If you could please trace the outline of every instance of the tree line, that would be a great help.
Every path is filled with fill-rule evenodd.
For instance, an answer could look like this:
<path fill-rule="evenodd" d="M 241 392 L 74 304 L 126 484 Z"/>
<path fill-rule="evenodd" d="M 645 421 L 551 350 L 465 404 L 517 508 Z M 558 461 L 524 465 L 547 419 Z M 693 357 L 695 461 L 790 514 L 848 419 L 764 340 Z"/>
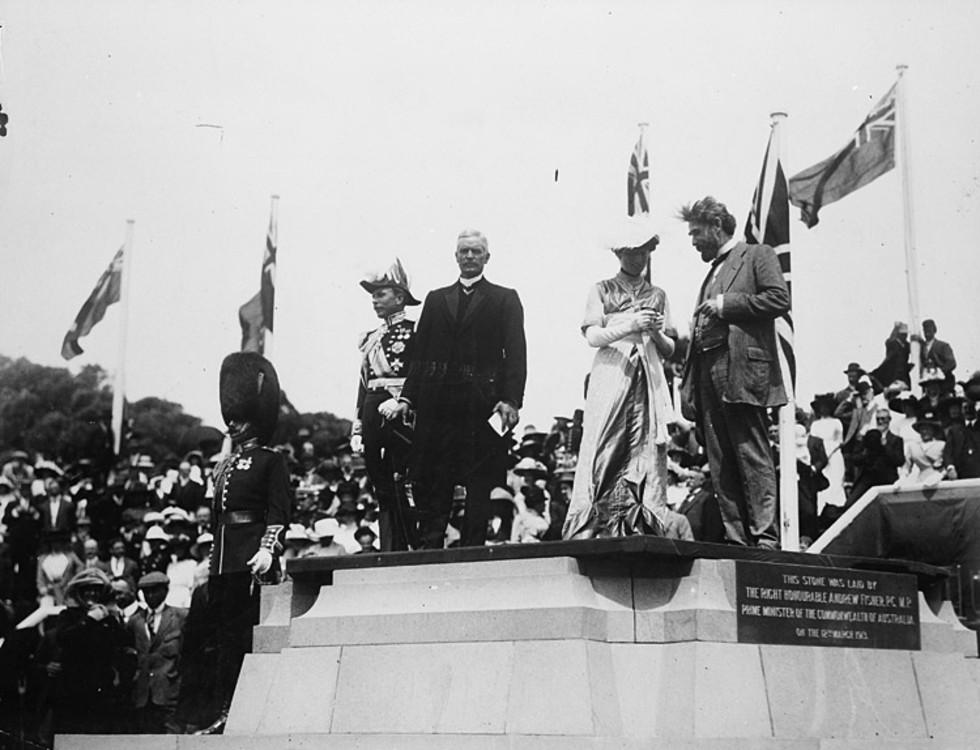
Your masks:
<path fill-rule="evenodd" d="M 24 358 L 14 359 L 0 354 L 0 459 L 16 450 L 39 454 L 64 466 L 86 459 L 97 465 L 109 466 L 113 460 L 111 427 L 112 383 L 109 374 L 99 365 L 87 364 L 75 376 L 67 369 L 36 364 Z M 123 454 L 147 454 L 157 465 L 175 462 L 191 450 L 219 450 L 221 432 L 219 428 L 205 425 L 199 417 L 186 413 L 181 404 L 153 396 L 126 403 Z M 311 441 L 318 456 L 327 456 L 333 453 L 349 433 L 351 423 L 328 412 L 299 413 L 285 400 L 274 442 L 291 444 L 298 448 L 302 442 Z"/>

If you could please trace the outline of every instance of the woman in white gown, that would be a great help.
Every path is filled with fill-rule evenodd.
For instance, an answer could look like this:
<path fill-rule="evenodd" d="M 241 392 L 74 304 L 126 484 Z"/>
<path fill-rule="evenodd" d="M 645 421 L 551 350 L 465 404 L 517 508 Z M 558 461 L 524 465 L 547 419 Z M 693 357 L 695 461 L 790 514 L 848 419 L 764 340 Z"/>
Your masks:
<path fill-rule="evenodd" d="M 937 412 L 920 403 L 917 418 L 913 426 L 921 439 L 905 446 L 906 461 L 902 478 L 897 483 L 898 488 L 920 484 L 933 487 L 945 478 L 943 455 L 945 445 L 943 424 Z"/>
<path fill-rule="evenodd" d="M 844 459 L 840 449 L 843 438 L 843 426 L 840 420 L 832 416 L 836 405 L 834 393 L 818 394 L 811 403 L 814 419 L 810 427 L 810 435 L 822 439 L 829 462 L 822 472 L 829 483 L 828 488 L 818 493 L 817 502 L 817 515 L 822 515 L 825 507 L 830 506 L 834 509 L 834 518 L 842 512 L 846 502 L 846 498 L 843 485 L 845 470 Z"/>
<path fill-rule="evenodd" d="M 671 511 L 666 505 L 668 423 L 673 420 L 663 363 L 674 351 L 673 333 L 666 294 L 642 276 L 659 238 L 655 236 L 637 244 L 612 248 L 620 262 L 620 272 L 612 278 L 600 282 L 590 289 L 581 330 L 589 344 L 597 349 L 588 384 L 582 438 L 570 504 L 563 530 L 564 539 L 581 539 L 646 533 L 685 539 L 693 539 L 687 518 Z"/>

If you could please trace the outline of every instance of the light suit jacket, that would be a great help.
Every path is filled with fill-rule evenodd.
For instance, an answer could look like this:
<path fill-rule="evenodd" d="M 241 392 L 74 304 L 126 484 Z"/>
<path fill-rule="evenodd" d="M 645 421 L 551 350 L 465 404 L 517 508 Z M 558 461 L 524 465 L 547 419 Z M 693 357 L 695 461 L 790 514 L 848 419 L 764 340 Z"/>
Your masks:
<path fill-rule="evenodd" d="M 721 319 L 728 324 L 728 349 L 730 358 L 727 383 L 723 396 L 724 402 L 747 404 L 766 408 L 784 405 L 787 399 L 779 366 L 774 320 L 790 309 L 790 296 L 777 258 L 772 248 L 765 245 L 750 245 L 740 241 L 729 253 L 719 271 L 719 282 L 723 298 Z M 684 365 L 681 389 L 682 409 L 686 418 L 695 420 L 698 416 L 694 397 L 697 385 L 696 361 L 699 357 L 691 346 Z"/>
<path fill-rule="evenodd" d="M 141 609 L 131 617 L 127 625 L 133 634 L 138 660 L 134 689 L 134 705 L 139 709 L 151 702 L 158 706 L 173 706 L 177 703 L 180 681 L 180 657 L 184 625 L 187 615 L 187 609 L 165 605 L 161 615 L 160 626 L 151 640 L 147 627 L 147 619 L 151 614 L 145 609 Z"/>

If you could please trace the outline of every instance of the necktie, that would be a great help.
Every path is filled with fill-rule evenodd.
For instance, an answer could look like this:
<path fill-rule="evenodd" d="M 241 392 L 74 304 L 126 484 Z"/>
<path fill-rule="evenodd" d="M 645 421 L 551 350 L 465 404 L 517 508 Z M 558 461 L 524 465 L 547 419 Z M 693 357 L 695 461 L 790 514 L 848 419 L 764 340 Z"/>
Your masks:
<path fill-rule="evenodd" d="M 155 620 L 155 613 L 151 611 L 148 615 L 147 620 L 147 626 L 149 634 L 151 640 L 154 638 L 156 630 L 154 626 Z"/>

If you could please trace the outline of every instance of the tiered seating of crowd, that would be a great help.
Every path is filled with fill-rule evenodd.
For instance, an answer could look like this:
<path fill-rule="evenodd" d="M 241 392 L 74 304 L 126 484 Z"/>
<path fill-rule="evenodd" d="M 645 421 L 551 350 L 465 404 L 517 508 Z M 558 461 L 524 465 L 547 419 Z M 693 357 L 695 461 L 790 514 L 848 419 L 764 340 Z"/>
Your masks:
<path fill-rule="evenodd" d="M 218 709 L 209 703 L 214 641 L 209 622 L 193 616 L 192 599 L 206 596 L 211 532 L 210 477 L 219 457 L 212 439 L 175 461 L 162 463 L 142 452 L 103 473 L 86 457 L 65 466 L 57 457 L 15 449 L 0 456 L 0 746 L 12 738 L 49 745 L 55 732 L 188 732 L 209 724 Z M 959 382 L 953 373 L 924 360 L 919 377 L 920 397 L 910 389 L 907 348 L 870 372 L 853 362 L 844 368 L 840 390 L 817 394 L 808 410 L 798 406 L 795 443 L 802 546 L 815 539 L 872 486 L 935 485 L 950 479 L 980 477 L 979 371 Z M 296 494 L 283 560 L 306 557 L 378 553 L 378 509 L 360 457 L 345 443 L 319 452 L 303 428 L 277 448 L 287 455 Z M 494 489 L 487 544 L 518 544 L 560 540 L 582 433 L 582 412 L 556 418 L 546 432 L 527 425 L 515 437 L 507 485 Z M 722 542 L 723 532 L 696 426 L 680 420 L 670 427 L 668 503 L 688 517 L 697 540 Z M 463 503 L 458 502 L 446 534 L 451 548 Z M 779 449 L 774 425 L 773 450 Z"/>

